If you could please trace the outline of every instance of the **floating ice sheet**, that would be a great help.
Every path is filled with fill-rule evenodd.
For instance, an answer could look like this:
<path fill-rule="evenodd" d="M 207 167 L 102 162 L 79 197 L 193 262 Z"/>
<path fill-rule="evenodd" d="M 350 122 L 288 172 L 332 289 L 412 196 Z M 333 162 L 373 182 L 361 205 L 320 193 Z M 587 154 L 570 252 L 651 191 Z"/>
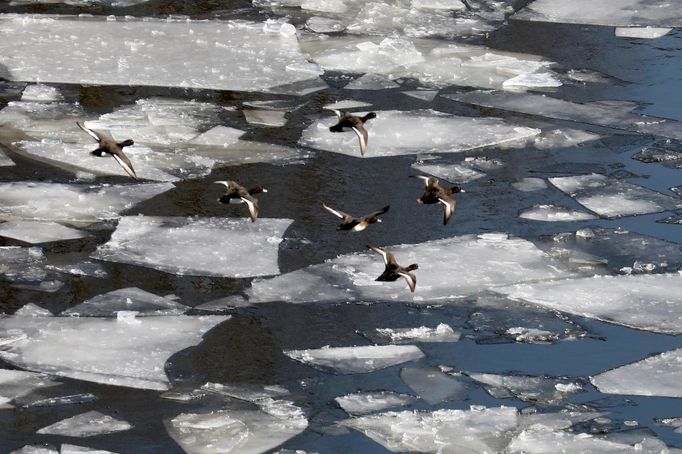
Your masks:
<path fill-rule="evenodd" d="M 13 160 L 8 157 L 1 149 L 0 152 L 0 167 L 14 166 L 15 165 Z"/>
<path fill-rule="evenodd" d="M 63 420 L 51 425 L 38 430 L 38 434 L 58 435 L 82 438 L 119 432 L 131 429 L 132 425 L 123 420 L 115 418 L 111 416 L 103 414 L 97 411 L 90 411 Z"/>
<path fill-rule="evenodd" d="M 190 308 L 171 299 L 158 296 L 135 287 L 131 287 L 113 291 L 96 296 L 76 306 L 63 311 L 61 315 L 78 316 L 111 317 L 117 317 L 117 312 L 124 311 L 135 311 L 137 316 L 181 315 L 188 311 Z"/>
<path fill-rule="evenodd" d="M 516 189 L 523 192 L 532 192 L 546 189 L 548 187 L 546 181 L 541 178 L 530 177 L 528 178 L 524 178 L 511 184 Z"/>
<path fill-rule="evenodd" d="M 288 356 L 303 363 L 322 370 L 342 374 L 366 373 L 414 360 L 421 359 L 424 355 L 419 348 L 413 345 L 389 345 L 385 346 L 370 346 L 325 348 L 308 350 L 290 350 L 283 352 Z"/>
<path fill-rule="evenodd" d="M 387 77 L 382 75 L 372 74 L 366 74 L 344 86 L 345 89 L 356 90 L 382 90 L 396 88 L 400 86 Z"/>
<path fill-rule="evenodd" d="M 197 344 L 208 330 L 228 318 L 221 316 L 192 317 L 183 315 L 133 318 L 123 318 L 29 317 L 13 316 L 0 319 L 0 344 L 7 340 L 0 354 L 0 358 L 19 367 L 77 379 L 112 385 L 159 390 L 168 390 L 169 381 L 164 371 L 165 362 L 176 352 Z"/>
<path fill-rule="evenodd" d="M 512 283 L 569 277 L 574 273 L 561 269 L 530 242 L 503 234 L 468 235 L 421 243 L 387 247 L 402 265 L 418 262 L 416 293 L 412 295 L 404 282 L 378 282 L 374 280 L 385 270 L 381 257 L 374 253 L 356 253 L 344 255 L 331 260 L 270 279 L 257 279 L 247 293 L 250 302 L 284 301 L 296 303 L 334 301 L 405 301 L 424 302 L 468 296 L 493 287 L 507 285 Z"/>
<path fill-rule="evenodd" d="M 97 398 L 93 393 L 81 393 L 79 394 L 65 395 L 61 396 L 49 397 L 34 396 L 34 397 L 20 399 L 21 408 L 51 407 L 66 405 L 82 404 L 95 401 Z"/>
<path fill-rule="evenodd" d="M 403 368 L 400 373 L 401 379 L 422 399 L 431 405 L 452 400 L 464 400 L 473 387 L 464 379 L 460 377 L 455 377 L 444 373 L 438 369 L 434 368 L 423 369 L 413 368 Z"/>
<path fill-rule="evenodd" d="M 682 169 L 682 142 L 669 140 L 661 140 L 650 146 L 645 147 L 638 153 L 632 156 L 634 159 L 647 163 L 660 163 L 666 167 Z"/>
<path fill-rule="evenodd" d="M 9 183 L 0 183 L 0 217 L 7 216 L 29 220 L 60 220 L 76 222 L 91 223 L 101 220 L 119 218 L 118 213 L 139 203 L 171 189 L 173 185 L 169 183 L 95 186 L 52 183 L 30 182 L 13 182 Z"/>
<path fill-rule="evenodd" d="M 578 129 L 568 128 L 549 130 L 544 132 L 534 140 L 534 146 L 539 149 L 571 148 L 587 142 L 600 139 L 601 135 Z"/>
<path fill-rule="evenodd" d="M 469 377 L 486 385 L 486 390 L 495 398 L 515 397 L 522 401 L 535 403 L 546 406 L 558 406 L 567 400 L 571 394 L 583 391 L 581 383 L 565 379 L 558 379 L 546 377 L 503 375 L 480 373 L 468 373 Z"/>
<path fill-rule="evenodd" d="M 549 73 L 526 73 L 510 78 L 503 82 L 503 87 L 515 89 L 522 88 L 552 88 L 561 86 L 562 84 L 555 76 Z"/>
<path fill-rule="evenodd" d="M 95 251 L 91 257 L 103 260 L 134 264 L 181 275 L 195 275 L 243 278 L 247 277 L 279 274 L 278 259 L 279 244 L 285 231 L 293 221 L 289 219 L 260 218 L 254 223 L 248 219 L 222 218 L 190 218 L 134 216 L 122 218 L 110 240 Z M 235 257 L 249 257 L 248 261 L 234 260 Z"/>
<path fill-rule="evenodd" d="M 579 203 L 602 217 L 611 218 L 671 210 L 682 207 L 682 202 L 676 199 L 646 188 L 598 174 L 550 178 L 549 181 L 560 190 L 572 196 Z"/>
<path fill-rule="evenodd" d="M 656 39 L 666 35 L 672 31 L 672 28 L 650 27 L 617 27 L 615 30 L 615 36 L 622 37 L 644 39 Z"/>
<path fill-rule="evenodd" d="M 254 125 L 274 127 L 283 127 L 287 122 L 285 115 L 286 112 L 281 111 L 250 109 L 243 109 L 243 113 L 247 122 Z"/>
<path fill-rule="evenodd" d="M 0 63 L 7 68 L 9 79 L 15 80 L 102 85 L 145 85 L 244 91 L 266 91 L 279 86 L 318 79 L 318 73 L 300 69 L 310 66 L 299 50 L 296 36 L 287 33 L 291 25 L 272 21 L 263 23 L 240 21 L 199 21 L 145 18 L 108 20 L 92 17 L 57 16 L 3 15 L 0 20 Z"/>
<path fill-rule="evenodd" d="M 83 238 L 89 235 L 85 232 L 67 227 L 54 222 L 13 221 L 9 221 L 4 223 L 0 224 L 0 236 L 2 237 L 15 239 L 26 243 L 35 244 Z"/>
<path fill-rule="evenodd" d="M 597 217 L 585 212 L 557 206 L 551 204 L 549 205 L 537 205 L 521 211 L 518 217 L 525 219 L 541 221 L 557 222 L 578 221 L 597 219 Z"/>
<path fill-rule="evenodd" d="M 22 94 L 21 100 L 31 102 L 48 102 L 59 101 L 63 99 L 63 96 L 57 88 L 52 86 L 40 84 L 34 85 L 27 85 Z"/>
<path fill-rule="evenodd" d="M 539 134 L 541 130 L 511 125 L 499 118 L 472 118 L 444 114 L 431 110 L 420 111 L 378 111 L 376 119 L 369 120 L 365 126 L 369 133 L 369 138 L 366 157 L 380 157 L 430 152 L 453 153 L 531 138 Z M 328 128 L 338 121 L 334 115 L 316 122 L 303 131 L 300 144 L 310 147 L 359 157 L 358 138 L 353 132 L 345 133 L 331 133 Z"/>
<path fill-rule="evenodd" d="M 9 246 L 5 247 L 0 247 L 0 276 L 4 276 L 5 279 L 15 282 L 39 282 L 44 280 L 47 276 L 45 269 L 45 257 L 41 249 L 37 247 L 33 247 L 27 248 L 15 246 Z"/>
<path fill-rule="evenodd" d="M 362 415 L 392 408 L 404 406 L 412 404 L 416 399 L 412 396 L 405 394 L 399 394 L 387 391 L 382 391 L 378 392 L 360 392 L 335 398 L 335 401 L 340 405 L 343 410 L 352 415 Z"/>
<path fill-rule="evenodd" d="M 359 108 L 368 107 L 372 104 L 364 102 L 352 100 L 338 100 L 333 103 L 327 104 L 323 107 L 324 109 L 347 110 L 356 110 Z"/>
<path fill-rule="evenodd" d="M 396 344 L 415 342 L 455 342 L 459 340 L 461 333 L 457 333 L 448 324 L 440 323 L 437 327 L 431 328 L 424 326 L 412 328 L 376 328 L 375 332 L 367 337 L 387 340 L 391 343 Z"/>
<path fill-rule="evenodd" d="M 608 127 L 678 139 L 682 139 L 682 129 L 679 121 L 654 117 L 633 113 L 631 106 L 616 106 L 609 102 L 576 103 L 538 94 L 494 91 L 471 91 L 473 92 L 443 95 L 443 97 L 469 104 L 501 109 L 533 115 L 572 121 Z"/>
<path fill-rule="evenodd" d="M 428 102 L 432 102 L 435 98 L 439 91 L 431 90 L 414 90 L 412 91 L 403 91 L 402 93 L 407 96 Z"/>
<path fill-rule="evenodd" d="M 34 390 L 59 385 L 59 383 L 51 380 L 45 375 L 36 373 L 16 370 L 0 369 L 0 408 L 7 407 L 17 399 L 33 392 Z"/>
<path fill-rule="evenodd" d="M 583 24 L 619 26 L 651 26 L 678 27 L 682 26 L 682 13 L 677 2 L 670 2 L 662 0 L 649 1 L 645 0 L 605 0 L 596 5 L 587 0 L 578 0 L 570 2 L 566 2 L 559 0 L 536 0 L 515 15 L 514 19 L 521 20 Z"/>
<path fill-rule="evenodd" d="M 519 284 L 494 290 L 507 294 L 510 298 L 523 300 L 566 312 L 649 331 L 672 334 L 682 334 L 682 320 L 678 316 L 682 306 L 682 276 L 678 273 L 662 274 L 618 276 L 597 276 L 589 278 L 568 279 L 551 282 L 527 284 Z"/>
<path fill-rule="evenodd" d="M 85 447 L 69 444 L 62 444 L 60 454 L 78 454 L 82 453 L 97 454 L 117 454 L 117 453 L 109 451 L 91 448 Z"/>
<path fill-rule="evenodd" d="M 416 169 L 419 171 L 453 183 L 467 183 L 484 177 L 486 174 L 476 170 L 466 163 L 458 164 L 433 164 L 428 161 L 423 162 L 419 162 L 412 165 L 412 168 Z"/>
<path fill-rule="evenodd" d="M 310 30 L 317 33 L 336 33 L 344 31 L 346 27 L 344 23 L 338 20 L 318 16 L 314 16 L 309 18 L 306 22 L 306 27 Z"/>

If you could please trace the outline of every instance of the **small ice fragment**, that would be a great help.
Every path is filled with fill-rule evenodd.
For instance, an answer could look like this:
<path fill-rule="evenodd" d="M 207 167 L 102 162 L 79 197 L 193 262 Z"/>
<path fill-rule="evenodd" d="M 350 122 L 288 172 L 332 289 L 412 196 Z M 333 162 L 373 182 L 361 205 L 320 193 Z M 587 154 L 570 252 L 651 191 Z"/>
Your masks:
<path fill-rule="evenodd" d="M 127 422 L 96 411 L 91 411 L 65 419 L 56 423 L 38 430 L 38 434 L 58 435 L 82 438 L 119 432 L 131 429 L 132 425 Z"/>

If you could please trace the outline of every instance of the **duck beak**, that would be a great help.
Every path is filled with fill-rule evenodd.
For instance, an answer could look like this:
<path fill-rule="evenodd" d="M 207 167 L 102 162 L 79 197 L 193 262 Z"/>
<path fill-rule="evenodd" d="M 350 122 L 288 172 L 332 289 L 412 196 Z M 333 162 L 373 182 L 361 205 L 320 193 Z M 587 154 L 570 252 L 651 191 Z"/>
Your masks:
<path fill-rule="evenodd" d="M 263 187 L 262 192 L 264 192 L 264 193 L 268 192 L 268 190 L 264 188 Z"/>

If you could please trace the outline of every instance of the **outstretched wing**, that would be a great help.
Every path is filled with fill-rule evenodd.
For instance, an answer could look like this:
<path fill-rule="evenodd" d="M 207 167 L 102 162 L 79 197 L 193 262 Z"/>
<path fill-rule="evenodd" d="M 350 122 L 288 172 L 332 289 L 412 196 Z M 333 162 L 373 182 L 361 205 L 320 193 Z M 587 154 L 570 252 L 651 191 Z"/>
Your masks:
<path fill-rule="evenodd" d="M 416 277 L 414 274 L 406 272 L 398 272 L 399 275 L 405 279 L 412 293 L 413 291 L 414 293 L 416 286 Z"/>
<path fill-rule="evenodd" d="M 98 142 L 99 142 L 104 139 L 103 138 L 102 136 L 93 130 L 86 127 L 79 122 L 75 122 L 79 127 L 81 129 L 88 134 L 94 139 Z"/>
<path fill-rule="evenodd" d="M 339 111 L 341 110 L 333 109 L 329 109 L 332 111 L 336 114 L 338 118 L 341 118 L 343 116 L 343 112 Z"/>
<path fill-rule="evenodd" d="M 381 248 L 370 246 L 368 246 L 368 248 L 382 255 L 385 265 L 397 265 L 396 259 L 395 258 L 393 254 Z"/>
<path fill-rule="evenodd" d="M 426 188 L 435 183 L 438 183 L 438 180 L 432 177 L 427 176 L 423 175 L 418 175 L 414 177 L 417 178 L 423 181 Z"/>
<path fill-rule="evenodd" d="M 385 213 L 389 210 L 390 206 L 391 205 L 387 206 L 386 206 L 379 210 L 373 212 L 364 217 L 366 218 L 364 219 L 371 219 L 381 215 Z"/>
<path fill-rule="evenodd" d="M 133 178 L 137 180 L 138 178 L 134 169 L 128 157 L 121 151 L 121 152 L 112 155 L 114 158 L 123 169 Z"/>
<path fill-rule="evenodd" d="M 361 154 L 361 156 L 364 156 L 367 147 L 368 137 L 368 133 L 364 127 L 360 126 L 352 126 L 352 129 L 356 134 L 358 136 Z"/>
<path fill-rule="evenodd" d="M 334 209 L 328 206 L 324 203 L 322 203 L 323 208 L 327 210 L 329 212 L 342 219 L 346 217 L 353 217 L 350 215 L 342 211 Z"/>
<path fill-rule="evenodd" d="M 258 216 L 259 210 L 259 203 L 257 199 L 249 195 L 250 196 L 244 196 L 240 199 L 247 203 L 249 209 L 251 221 L 255 222 Z"/>
<path fill-rule="evenodd" d="M 455 210 L 456 204 L 455 200 L 450 198 L 446 199 L 439 196 L 438 201 L 444 204 L 444 225 L 446 225 L 452 216 Z"/>

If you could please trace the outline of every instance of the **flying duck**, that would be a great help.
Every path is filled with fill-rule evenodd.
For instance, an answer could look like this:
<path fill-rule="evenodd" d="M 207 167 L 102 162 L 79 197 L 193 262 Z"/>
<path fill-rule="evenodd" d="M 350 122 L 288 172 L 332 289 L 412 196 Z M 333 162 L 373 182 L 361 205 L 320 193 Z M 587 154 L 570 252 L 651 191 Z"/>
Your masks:
<path fill-rule="evenodd" d="M 452 216 L 456 206 L 456 201 L 450 197 L 454 193 L 465 192 L 460 186 L 454 186 L 450 188 L 443 188 L 439 183 L 438 179 L 431 177 L 421 175 L 419 176 L 413 176 L 424 181 L 425 187 L 423 194 L 417 198 L 417 202 L 423 204 L 427 204 L 442 203 L 444 206 L 444 220 L 443 224 L 446 225 Z"/>
<path fill-rule="evenodd" d="M 418 269 L 418 264 L 412 264 L 406 267 L 403 267 L 398 264 L 393 254 L 381 248 L 370 246 L 366 246 L 370 249 L 382 255 L 385 265 L 385 270 L 375 281 L 395 281 L 401 277 L 405 279 L 411 291 L 414 292 L 416 285 L 416 277 L 411 271 Z"/>
<path fill-rule="evenodd" d="M 342 211 L 331 208 L 324 203 L 322 203 L 323 208 L 343 220 L 336 230 L 350 230 L 354 232 L 358 232 L 364 230 L 368 225 L 382 221 L 377 217 L 385 213 L 389 210 L 390 206 L 386 206 L 379 210 L 371 213 L 361 218 L 358 218 Z"/>
<path fill-rule="evenodd" d="M 86 127 L 79 122 L 76 122 L 77 125 L 99 143 L 99 147 L 91 152 L 92 155 L 99 157 L 103 157 L 105 153 L 112 155 L 117 162 L 131 177 L 137 180 L 138 178 L 129 158 L 123 153 L 123 148 L 127 146 L 131 146 L 135 143 L 131 138 L 119 143 L 115 142 L 113 139 Z"/>
<path fill-rule="evenodd" d="M 259 201 L 252 195 L 254 194 L 268 191 L 259 185 L 249 190 L 234 181 L 216 181 L 215 184 L 222 184 L 226 186 L 227 192 L 217 200 L 222 204 L 239 203 L 245 203 L 248 205 L 251 221 L 255 223 L 259 212 Z"/>
<path fill-rule="evenodd" d="M 343 132 L 348 129 L 352 129 L 358 137 L 360 146 L 361 155 L 364 156 L 368 140 L 368 133 L 364 126 L 365 122 L 376 117 L 376 113 L 371 112 L 362 117 L 355 116 L 347 112 L 332 109 L 339 118 L 338 123 L 329 128 L 331 132 Z"/>

